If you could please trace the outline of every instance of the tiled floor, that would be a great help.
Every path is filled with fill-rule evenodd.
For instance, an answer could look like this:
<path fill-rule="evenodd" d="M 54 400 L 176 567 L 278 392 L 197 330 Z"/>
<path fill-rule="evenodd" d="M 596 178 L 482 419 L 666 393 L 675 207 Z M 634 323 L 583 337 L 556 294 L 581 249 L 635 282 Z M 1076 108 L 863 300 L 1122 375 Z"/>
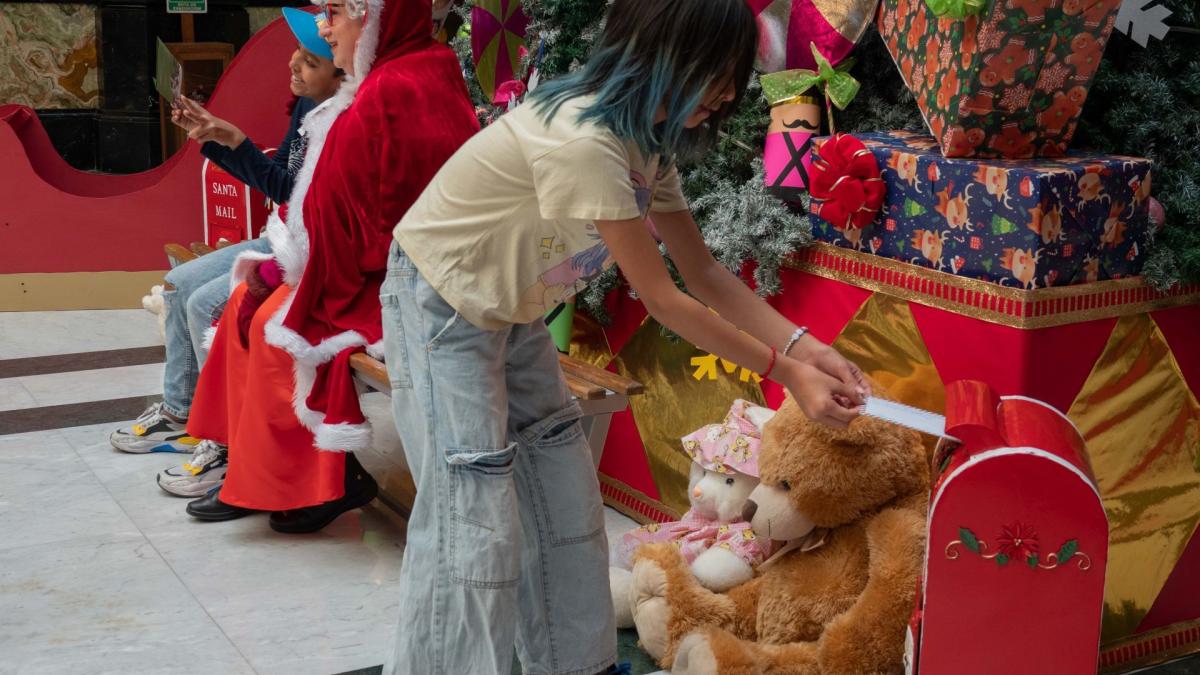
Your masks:
<path fill-rule="evenodd" d="M 127 455 L 113 450 L 106 439 L 116 421 L 76 427 L 71 419 L 60 419 L 47 431 L 12 433 L 0 426 L 0 674 L 191 674 L 327 675 L 379 666 L 392 643 L 403 540 L 402 522 L 381 503 L 344 515 L 317 535 L 291 536 L 273 533 L 262 515 L 224 523 L 198 523 L 184 513 L 185 501 L 165 494 L 153 482 L 157 471 L 187 461 L 184 455 Z M 142 311 L 0 314 L 0 360 L 145 346 L 160 343 L 152 316 Z M 162 363 L 26 376 L 0 377 L 0 414 L 39 407 L 161 393 Z M 372 394 L 364 405 L 376 423 L 376 451 L 361 457 L 384 486 L 394 479 L 402 458 L 385 398 Z M 614 533 L 633 527 L 631 521 L 611 511 L 610 525 Z"/>
<path fill-rule="evenodd" d="M 133 359 L 134 365 L 66 372 L 53 363 L 39 375 L 8 375 L 28 365 L 10 360 L 160 345 L 153 316 L 139 311 L 0 313 L 0 360 L 13 367 L 0 373 L 0 674 L 81 674 L 328 675 L 351 672 L 374 675 L 390 648 L 397 607 L 398 577 L 404 537 L 401 520 L 381 503 L 345 515 L 316 535 L 290 536 L 273 533 L 262 515 L 226 523 L 198 523 L 184 513 L 184 501 L 163 493 L 153 484 L 156 472 L 187 460 L 183 455 L 126 455 L 112 450 L 106 438 L 117 421 L 81 426 L 76 418 L 53 419 L 32 433 L 15 433 L 3 426 L 32 409 L 114 399 L 161 393 L 162 364 Z M 384 487 L 401 481 L 403 461 L 385 396 L 364 396 L 364 408 L 375 423 L 376 448 L 360 457 Z M 1200 657 L 1145 670 L 1155 675 L 1200 675 Z M 632 520 L 608 511 L 610 539 L 633 526 Z"/>

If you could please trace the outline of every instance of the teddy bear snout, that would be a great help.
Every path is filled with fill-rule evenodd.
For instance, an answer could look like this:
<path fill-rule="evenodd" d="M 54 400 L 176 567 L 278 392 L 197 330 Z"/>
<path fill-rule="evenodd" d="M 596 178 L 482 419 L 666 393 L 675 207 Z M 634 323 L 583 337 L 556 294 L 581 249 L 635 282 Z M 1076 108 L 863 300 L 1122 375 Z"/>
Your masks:
<path fill-rule="evenodd" d="M 703 497 L 703 491 L 699 485 L 697 485 L 693 488 L 692 493 L 693 497 L 698 499 Z"/>
<path fill-rule="evenodd" d="M 742 519 L 747 522 L 751 522 L 758 508 L 757 502 L 748 499 L 745 504 L 742 513 Z"/>

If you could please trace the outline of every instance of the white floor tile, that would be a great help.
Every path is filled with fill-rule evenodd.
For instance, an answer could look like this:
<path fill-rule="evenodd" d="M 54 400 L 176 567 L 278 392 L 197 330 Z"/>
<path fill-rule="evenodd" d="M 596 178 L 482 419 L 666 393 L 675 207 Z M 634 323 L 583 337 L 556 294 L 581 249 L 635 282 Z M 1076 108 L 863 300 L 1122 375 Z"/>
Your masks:
<path fill-rule="evenodd" d="M 16 378 L 0 379 L 0 411 L 36 407 L 37 404 L 33 397 Z M 6 433 L 4 429 L 0 429 L 0 434 Z"/>
<path fill-rule="evenodd" d="M 199 601 L 260 674 L 325 675 L 382 663 L 391 645 L 398 612 L 398 581 L 402 551 L 397 532 L 384 517 L 369 510 L 347 514 L 316 535 L 281 535 L 269 530 L 265 515 L 226 523 L 199 523 L 147 535 Z"/>
<path fill-rule="evenodd" d="M 137 534 L 85 538 L 0 552 L 0 673 L 73 673 L 133 675 L 210 673 L 254 675 L 254 671 L 143 536 Z"/>
<path fill-rule="evenodd" d="M 0 359 L 6 359 L 157 345 L 163 344 L 158 332 L 156 317 L 145 310 L 83 310 L 77 311 L 17 312 L 0 313 Z"/>
<path fill-rule="evenodd" d="M 38 406 L 46 406 L 67 404 L 163 393 L 164 364 L 159 363 L 141 365 L 12 378 L 29 392 Z M 23 406 L 9 406 L 0 410 Z"/>
<path fill-rule="evenodd" d="M 0 533 L 0 551 L 98 535 L 139 535 L 138 530 L 58 431 L 0 436 Z"/>

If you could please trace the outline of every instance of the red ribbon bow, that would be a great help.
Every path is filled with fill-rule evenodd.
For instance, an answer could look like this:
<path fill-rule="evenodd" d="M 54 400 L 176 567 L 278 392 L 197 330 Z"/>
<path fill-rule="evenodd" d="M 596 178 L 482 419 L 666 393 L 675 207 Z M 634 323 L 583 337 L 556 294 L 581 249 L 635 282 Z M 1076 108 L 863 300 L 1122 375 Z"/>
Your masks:
<path fill-rule="evenodd" d="M 508 80 L 497 87 L 493 100 L 493 105 L 498 106 L 508 106 L 510 102 L 519 100 L 526 92 L 526 87 L 525 83 L 519 80 Z"/>
<path fill-rule="evenodd" d="M 858 138 L 844 134 L 835 134 L 817 148 L 810 175 L 810 192 L 813 202 L 813 212 L 839 229 L 862 228 L 873 222 L 881 207 L 887 191 L 874 156 Z"/>

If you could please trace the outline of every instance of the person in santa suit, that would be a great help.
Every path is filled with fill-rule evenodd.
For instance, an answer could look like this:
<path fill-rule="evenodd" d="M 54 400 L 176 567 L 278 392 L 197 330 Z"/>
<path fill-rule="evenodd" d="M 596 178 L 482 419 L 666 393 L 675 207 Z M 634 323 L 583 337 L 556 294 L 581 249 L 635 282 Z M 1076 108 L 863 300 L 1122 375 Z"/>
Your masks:
<path fill-rule="evenodd" d="M 377 493 L 377 485 L 350 453 L 371 447 L 371 429 L 360 408 L 349 364 L 350 355 L 363 351 L 382 358 L 380 287 L 385 277 L 392 230 L 440 167 L 478 128 L 456 56 L 433 39 L 431 0 L 347 0 L 322 4 L 327 18 L 321 30 L 347 80 L 335 96 L 311 112 L 303 124 L 309 145 L 284 218 L 268 225 L 271 255 L 246 253 L 234 264 L 235 289 L 220 321 L 206 368 L 201 373 L 187 432 L 228 445 L 229 467 L 223 487 L 188 505 L 188 513 L 200 519 L 225 520 L 257 511 L 271 511 L 271 528 L 290 533 L 317 531 L 345 511 L 367 504 Z"/>

